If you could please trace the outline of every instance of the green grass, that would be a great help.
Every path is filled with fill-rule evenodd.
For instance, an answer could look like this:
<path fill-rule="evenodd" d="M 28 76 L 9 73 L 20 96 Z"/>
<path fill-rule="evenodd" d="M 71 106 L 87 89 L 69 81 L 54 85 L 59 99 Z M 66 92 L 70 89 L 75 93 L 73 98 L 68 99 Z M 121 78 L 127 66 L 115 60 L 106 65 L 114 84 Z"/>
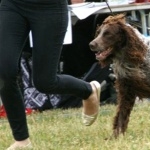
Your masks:
<path fill-rule="evenodd" d="M 82 125 L 81 118 L 81 109 L 58 110 L 46 111 L 42 113 L 38 113 L 27 116 L 29 129 L 30 133 L 30 137 L 33 144 L 33 150 L 150 150 L 150 102 L 144 101 L 145 102 L 136 104 L 133 110 L 131 115 L 130 120 L 127 131 L 125 136 L 121 136 L 117 139 L 107 140 L 104 139 L 107 138 L 112 134 L 112 123 L 116 110 L 116 106 L 109 105 L 101 107 L 100 112 L 98 119 L 92 126 L 86 127 Z M 0 150 L 4 150 L 13 142 L 11 132 L 6 119 L 0 119 Z"/>

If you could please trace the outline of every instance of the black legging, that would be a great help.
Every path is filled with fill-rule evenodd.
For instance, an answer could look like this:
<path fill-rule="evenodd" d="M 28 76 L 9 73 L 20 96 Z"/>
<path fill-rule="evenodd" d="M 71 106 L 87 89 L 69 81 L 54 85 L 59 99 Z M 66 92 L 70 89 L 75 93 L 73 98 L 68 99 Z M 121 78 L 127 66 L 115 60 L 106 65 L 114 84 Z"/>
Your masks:
<path fill-rule="evenodd" d="M 35 87 L 41 92 L 45 93 L 72 94 L 83 98 L 84 99 L 88 98 L 92 91 L 90 84 L 81 80 L 75 78 L 67 75 L 57 75 L 57 68 L 60 56 L 64 38 L 67 26 L 68 18 L 67 11 L 67 4 L 66 0 L 2 0 L 0 8 L 0 82 L 1 88 L 0 92 L 3 103 L 5 107 L 10 125 L 15 139 L 19 141 L 26 139 L 29 135 L 27 126 L 23 100 L 20 90 L 17 83 L 18 70 L 19 62 L 23 47 L 30 30 L 32 31 L 33 37 L 33 79 Z"/>

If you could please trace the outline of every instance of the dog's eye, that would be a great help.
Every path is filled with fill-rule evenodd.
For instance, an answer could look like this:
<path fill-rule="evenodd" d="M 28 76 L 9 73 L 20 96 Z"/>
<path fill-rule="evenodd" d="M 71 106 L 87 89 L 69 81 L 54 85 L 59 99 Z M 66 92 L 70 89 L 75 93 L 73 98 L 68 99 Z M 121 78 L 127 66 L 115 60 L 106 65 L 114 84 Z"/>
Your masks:
<path fill-rule="evenodd" d="M 111 34 L 110 33 L 109 31 L 105 31 L 103 34 L 103 36 L 107 36 Z"/>
<path fill-rule="evenodd" d="M 103 37 L 108 38 L 112 38 L 113 36 L 111 32 L 110 31 L 106 31 L 103 33 Z"/>

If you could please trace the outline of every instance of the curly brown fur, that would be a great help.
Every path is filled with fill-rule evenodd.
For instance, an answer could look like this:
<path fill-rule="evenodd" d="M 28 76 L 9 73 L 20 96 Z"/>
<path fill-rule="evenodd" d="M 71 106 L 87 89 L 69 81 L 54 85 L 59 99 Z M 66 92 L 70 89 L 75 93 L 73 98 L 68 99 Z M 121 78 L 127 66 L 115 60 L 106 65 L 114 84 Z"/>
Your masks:
<path fill-rule="evenodd" d="M 101 54 L 107 56 L 106 60 L 112 60 L 114 65 L 114 71 L 117 77 L 116 84 L 116 89 L 118 93 L 117 97 L 118 101 L 117 111 L 116 115 L 114 119 L 113 128 L 113 133 L 116 138 L 121 133 L 125 133 L 129 121 L 129 117 L 135 102 L 136 97 L 142 98 L 146 97 L 150 97 L 150 60 L 147 58 L 150 58 L 150 52 L 149 48 L 138 35 L 136 29 L 131 26 L 126 24 L 125 18 L 125 14 L 120 14 L 115 16 L 110 16 L 104 20 L 103 24 L 97 28 L 96 35 L 94 40 L 90 42 L 89 46 L 90 46 L 91 50 Z"/>

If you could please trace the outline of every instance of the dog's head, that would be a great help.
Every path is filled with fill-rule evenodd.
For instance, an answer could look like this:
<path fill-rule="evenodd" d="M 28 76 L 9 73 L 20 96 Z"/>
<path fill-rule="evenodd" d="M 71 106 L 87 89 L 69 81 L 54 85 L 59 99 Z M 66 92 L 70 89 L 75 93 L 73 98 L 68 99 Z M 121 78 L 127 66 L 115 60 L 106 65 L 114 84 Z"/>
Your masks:
<path fill-rule="evenodd" d="M 97 27 L 96 33 L 95 35 L 95 39 L 93 40 L 89 43 L 90 49 L 98 54 L 100 54 L 100 53 L 107 58 L 109 58 L 115 55 L 115 50 L 121 49 L 126 42 L 126 38 L 124 32 L 124 30 L 122 30 L 122 26 L 125 26 L 125 16 L 124 14 L 120 14 L 115 16 L 110 16 L 106 18 L 103 22 L 101 26 Z"/>

